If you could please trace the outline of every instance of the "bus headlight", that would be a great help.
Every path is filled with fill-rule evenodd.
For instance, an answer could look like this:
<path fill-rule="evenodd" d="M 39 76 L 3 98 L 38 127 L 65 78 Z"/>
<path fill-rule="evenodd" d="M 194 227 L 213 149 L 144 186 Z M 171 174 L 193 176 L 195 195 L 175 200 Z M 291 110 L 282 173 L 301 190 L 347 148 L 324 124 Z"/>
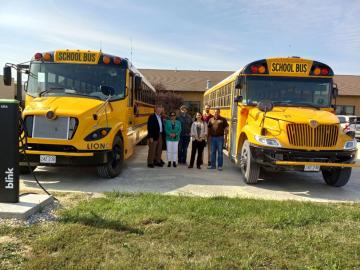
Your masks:
<path fill-rule="evenodd" d="M 101 139 L 105 137 L 110 132 L 111 128 L 100 128 L 91 133 L 83 139 L 86 141 L 93 141 Z"/>
<path fill-rule="evenodd" d="M 356 140 L 353 140 L 345 142 L 344 149 L 347 150 L 352 150 L 357 148 L 357 142 Z"/>
<path fill-rule="evenodd" d="M 271 147 L 281 147 L 281 145 L 279 141 L 277 139 L 273 138 L 269 138 L 256 135 L 255 138 L 260 144 Z"/>

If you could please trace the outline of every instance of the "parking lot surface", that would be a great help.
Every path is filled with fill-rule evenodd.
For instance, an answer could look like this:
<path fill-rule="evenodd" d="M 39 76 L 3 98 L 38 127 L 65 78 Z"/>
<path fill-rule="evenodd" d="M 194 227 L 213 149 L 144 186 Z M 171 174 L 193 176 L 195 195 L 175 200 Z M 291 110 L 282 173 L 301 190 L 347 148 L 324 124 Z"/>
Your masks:
<path fill-rule="evenodd" d="M 209 170 L 204 167 L 200 170 L 196 168 L 192 169 L 182 166 L 167 168 L 168 167 L 150 169 L 146 167 L 147 146 L 137 146 L 135 155 L 130 159 L 126 161 L 122 174 L 114 179 L 103 179 L 98 177 L 94 168 L 67 168 L 38 167 L 35 172 L 43 186 L 50 191 L 77 192 L 103 192 L 108 191 L 131 192 L 154 192 L 168 194 L 177 194 L 208 197 L 216 196 L 240 197 L 285 200 L 302 200 L 326 202 L 351 201 L 360 200 L 360 169 L 354 169 L 349 183 L 345 187 L 337 188 L 326 185 L 322 178 L 321 173 L 311 173 L 287 172 L 266 174 L 266 180 L 259 181 L 258 185 L 248 186 L 241 180 L 239 169 L 225 157 L 224 170 L 220 172 L 216 170 Z M 21 190 L 39 189 L 31 175 L 22 175 L 21 180 Z M 162 157 L 165 158 L 165 152 Z"/>

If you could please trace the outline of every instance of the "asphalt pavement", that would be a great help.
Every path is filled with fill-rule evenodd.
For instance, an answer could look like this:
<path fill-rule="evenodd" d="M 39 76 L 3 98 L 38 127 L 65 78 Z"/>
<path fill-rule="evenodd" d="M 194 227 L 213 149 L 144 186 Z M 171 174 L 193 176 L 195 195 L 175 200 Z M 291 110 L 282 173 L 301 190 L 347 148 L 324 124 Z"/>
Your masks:
<path fill-rule="evenodd" d="M 35 172 L 43 186 L 50 191 L 77 192 L 103 192 L 108 191 L 131 192 L 152 192 L 168 194 L 175 194 L 207 197 L 216 196 L 240 197 L 283 200 L 294 200 L 328 202 L 355 201 L 360 200 L 360 169 L 353 169 L 351 179 L 346 186 L 339 188 L 332 187 L 325 184 L 320 173 L 285 172 L 266 174 L 266 180 L 259 181 L 257 185 L 247 185 L 241 180 L 239 169 L 224 156 L 224 171 L 209 170 L 204 167 L 200 170 L 195 168 L 189 170 L 186 166 L 156 168 L 152 169 L 146 167 L 147 146 L 137 146 L 135 155 L 125 162 L 125 166 L 121 175 L 113 179 L 103 179 L 97 176 L 95 168 L 78 168 L 64 167 L 60 168 L 50 167 L 38 167 Z M 38 188 L 31 175 L 21 175 L 21 191 L 27 191 Z M 165 151 L 162 158 L 165 159 Z"/>

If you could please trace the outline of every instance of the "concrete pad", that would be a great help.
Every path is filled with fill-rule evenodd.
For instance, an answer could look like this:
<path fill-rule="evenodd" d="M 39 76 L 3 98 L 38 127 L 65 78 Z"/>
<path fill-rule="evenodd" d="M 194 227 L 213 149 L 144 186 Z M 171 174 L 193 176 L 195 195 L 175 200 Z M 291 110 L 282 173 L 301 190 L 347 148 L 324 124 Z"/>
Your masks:
<path fill-rule="evenodd" d="M 155 168 L 151 169 L 146 166 L 148 146 L 137 146 L 133 157 L 126 161 L 123 171 L 118 177 L 111 179 L 104 179 L 97 176 L 95 168 L 89 167 L 58 167 L 38 167 L 35 172 L 41 183 L 49 192 L 86 192 L 99 193 L 107 191 L 130 192 L 152 192 L 175 195 L 183 195 L 207 197 L 220 196 L 249 198 L 279 200 L 291 200 L 325 202 L 347 202 L 360 201 L 360 169 L 353 169 L 350 181 L 345 187 L 337 188 L 326 185 L 320 172 L 315 173 L 291 172 L 268 173 L 262 176 L 257 185 L 246 185 L 241 176 L 239 168 L 230 162 L 228 158 L 224 157 L 223 171 L 209 170 L 205 166 L 200 170 L 194 168 L 189 170 L 186 166 Z M 22 175 L 20 189 L 25 190 L 41 190 L 31 175 Z M 207 149 L 205 149 L 205 164 L 207 164 Z M 166 156 L 164 151 L 163 158 L 166 162 Z"/>
<path fill-rule="evenodd" d="M 28 194 L 23 196 L 20 196 L 19 203 L 0 203 L 0 218 L 10 219 L 14 218 L 19 219 L 26 219 L 37 212 L 42 208 L 49 204 L 53 203 L 54 199 L 48 195 L 32 194 Z"/>

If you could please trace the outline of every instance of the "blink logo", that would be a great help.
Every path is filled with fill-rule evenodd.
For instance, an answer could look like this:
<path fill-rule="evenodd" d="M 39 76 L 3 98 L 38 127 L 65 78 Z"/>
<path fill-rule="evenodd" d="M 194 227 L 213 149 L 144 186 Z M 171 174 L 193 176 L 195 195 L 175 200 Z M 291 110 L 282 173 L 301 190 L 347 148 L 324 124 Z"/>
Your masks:
<path fill-rule="evenodd" d="M 14 168 L 8 168 L 5 172 L 5 189 L 13 189 L 14 187 Z"/>

